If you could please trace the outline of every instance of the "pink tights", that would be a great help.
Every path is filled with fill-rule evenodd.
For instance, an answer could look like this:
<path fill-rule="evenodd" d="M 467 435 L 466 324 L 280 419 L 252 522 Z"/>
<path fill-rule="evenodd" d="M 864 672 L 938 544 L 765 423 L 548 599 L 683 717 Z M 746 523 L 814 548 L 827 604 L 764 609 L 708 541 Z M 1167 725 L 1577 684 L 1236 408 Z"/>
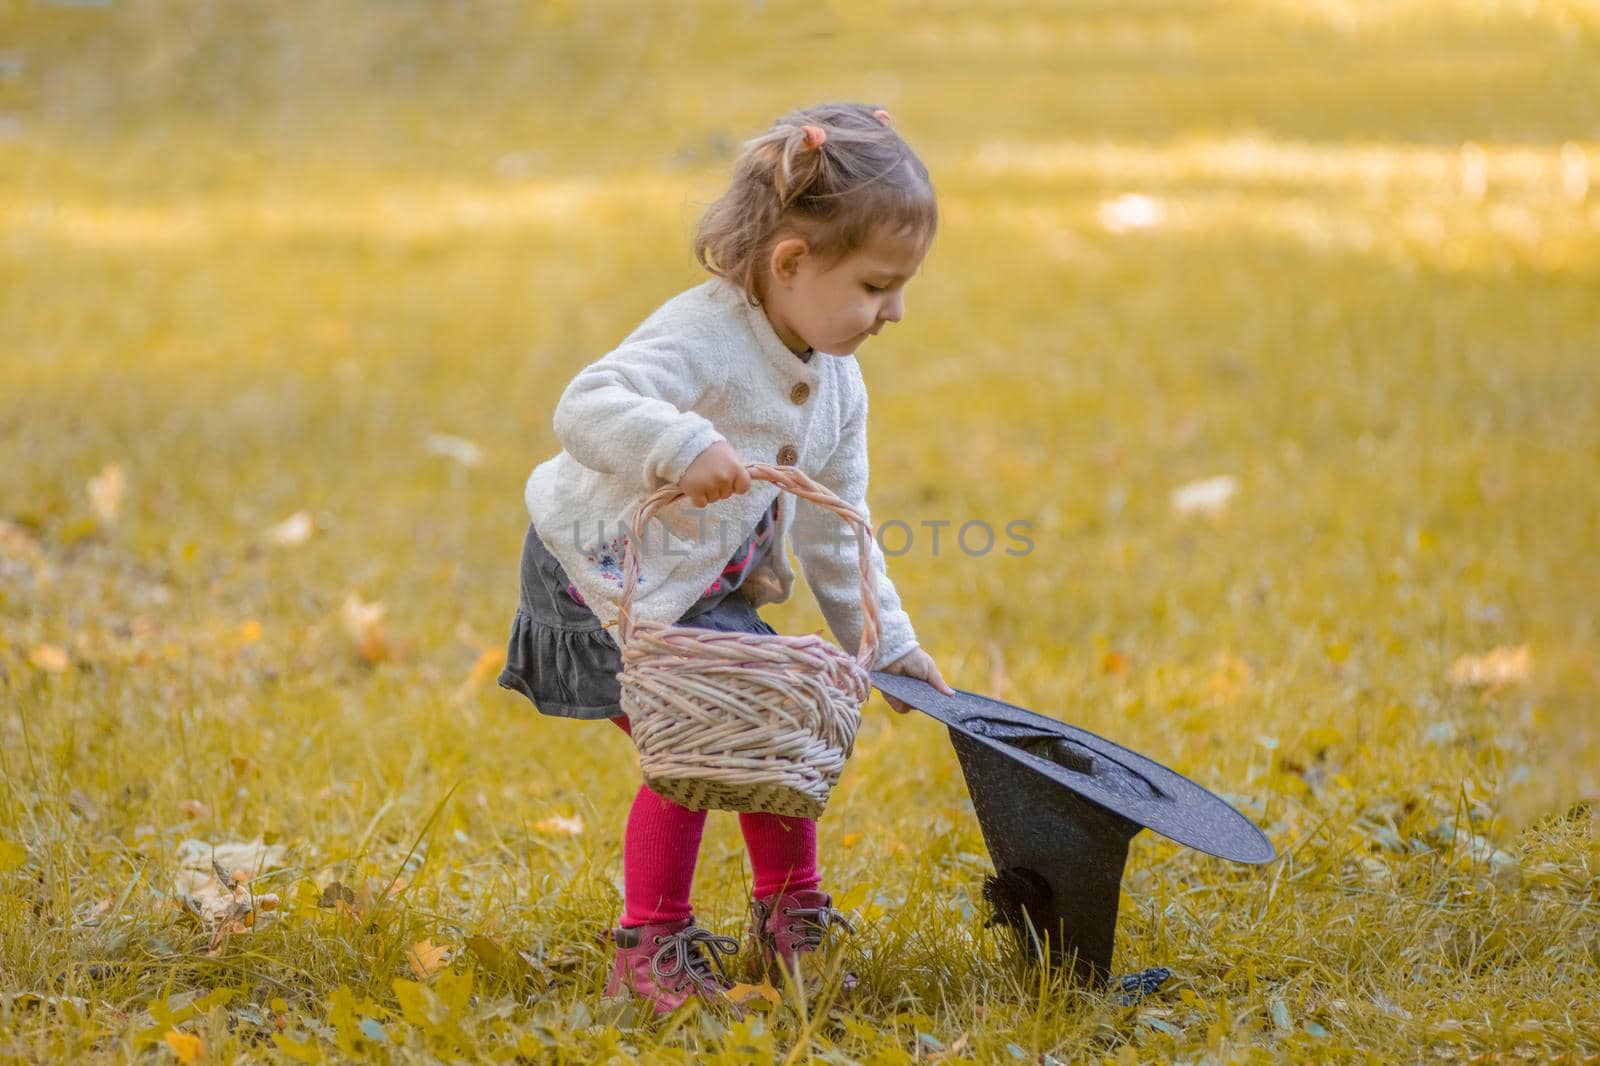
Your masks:
<path fill-rule="evenodd" d="M 641 785 L 628 815 L 624 847 L 625 906 L 621 924 L 626 927 L 677 920 L 691 916 L 690 891 L 707 812 L 687 809 Z M 766 897 L 781 892 L 818 887 L 816 820 L 762 813 L 739 812 L 739 821 L 754 871 L 753 897 Z M 628 719 L 620 715 L 609 720 L 631 735 Z"/>

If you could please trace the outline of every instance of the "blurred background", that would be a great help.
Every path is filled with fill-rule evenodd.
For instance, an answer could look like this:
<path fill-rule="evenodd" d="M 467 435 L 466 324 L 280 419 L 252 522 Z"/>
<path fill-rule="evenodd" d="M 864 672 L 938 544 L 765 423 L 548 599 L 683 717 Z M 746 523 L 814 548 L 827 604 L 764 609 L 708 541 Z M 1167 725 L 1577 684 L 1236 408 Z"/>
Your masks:
<path fill-rule="evenodd" d="M 562 387 L 668 297 L 701 280 L 689 240 L 741 143 L 793 108 L 835 99 L 882 105 L 931 169 L 942 227 L 898 326 L 860 352 L 872 396 L 873 516 L 916 531 L 889 565 L 919 633 L 951 682 L 1051 713 L 1144 751 L 1228 795 L 1287 848 L 1300 841 L 1333 871 L 1351 850 L 1391 867 L 1447 853 L 1531 864 L 1517 834 L 1600 796 L 1600 618 L 1600 8 L 1591 0 L 1152 0 L 1003 3 L 314 2 L 202 4 L 75 0 L 10 4 L 0 24 L 0 682 L 8 778 L 37 781 L 36 796 L 9 789 L 6 833 L 22 844 L 70 820 L 70 790 L 94 799 L 101 835 L 279 832 L 330 854 L 358 839 L 384 798 L 412 831 L 453 779 L 476 782 L 446 821 L 464 855 L 544 811 L 592 819 L 568 860 L 615 865 L 627 740 L 544 718 L 492 681 L 516 600 L 525 475 L 558 447 L 549 422 Z M 825 836 L 841 884 L 907 844 L 934 866 L 982 848 L 941 733 L 874 702 Z M 959 551 L 956 529 L 1029 522 L 1029 553 Z M 806 592 L 768 614 L 784 633 L 823 626 Z M 740 862 L 736 831 L 714 820 L 705 871 Z M 86 871 L 108 860 L 83 828 L 64 834 Z M 1397 1016 L 1380 1010 L 1359 1023 L 1392 1037 Z M 1547 860 L 1592 887 L 1573 851 Z M 937 554 L 924 523 L 949 522 Z"/>

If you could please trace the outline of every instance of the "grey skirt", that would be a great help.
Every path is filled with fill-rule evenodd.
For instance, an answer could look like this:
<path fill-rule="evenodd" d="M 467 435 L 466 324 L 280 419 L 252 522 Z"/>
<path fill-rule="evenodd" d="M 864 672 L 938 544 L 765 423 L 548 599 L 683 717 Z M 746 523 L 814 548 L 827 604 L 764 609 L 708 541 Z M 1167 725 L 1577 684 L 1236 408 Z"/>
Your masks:
<path fill-rule="evenodd" d="M 508 643 L 506 664 L 497 681 L 501 687 L 524 694 L 542 714 L 581 719 L 598 719 L 621 716 L 619 674 L 621 670 L 620 652 L 611 633 L 590 609 L 567 595 L 568 575 L 538 537 L 531 523 L 525 537 L 521 560 L 521 594 Z M 732 589 L 714 597 L 704 597 L 687 610 L 676 624 L 726 632 L 777 633 L 745 598 Z"/>

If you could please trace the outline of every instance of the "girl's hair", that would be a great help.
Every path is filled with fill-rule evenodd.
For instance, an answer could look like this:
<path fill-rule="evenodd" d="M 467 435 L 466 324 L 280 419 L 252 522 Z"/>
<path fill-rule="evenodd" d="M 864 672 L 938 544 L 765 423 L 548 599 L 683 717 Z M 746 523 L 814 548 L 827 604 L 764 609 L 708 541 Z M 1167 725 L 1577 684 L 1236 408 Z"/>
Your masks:
<path fill-rule="evenodd" d="M 741 287 L 752 306 L 759 306 L 756 279 L 771 249 L 783 236 L 800 235 L 827 268 L 869 243 L 875 235 L 886 232 L 906 236 L 926 248 L 936 231 L 937 215 L 934 191 L 926 168 L 890 124 L 888 113 L 871 105 L 837 102 L 799 110 L 780 118 L 767 132 L 745 142 L 734 164 L 730 188 L 705 212 L 694 241 L 695 258 L 710 272 Z"/>

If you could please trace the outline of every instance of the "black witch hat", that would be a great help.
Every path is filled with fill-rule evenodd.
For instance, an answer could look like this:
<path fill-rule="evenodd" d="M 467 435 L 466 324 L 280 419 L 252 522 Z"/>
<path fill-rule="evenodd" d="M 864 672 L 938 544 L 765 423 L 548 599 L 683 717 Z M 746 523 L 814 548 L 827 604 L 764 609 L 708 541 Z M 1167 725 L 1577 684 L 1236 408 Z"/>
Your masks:
<path fill-rule="evenodd" d="M 984 896 L 994 908 L 994 920 L 1010 925 L 1029 959 L 1045 954 L 1093 985 L 1103 984 L 1110 973 L 1120 886 L 1130 840 L 1144 827 L 1199 851 L 1235 861 L 1260 864 L 1276 857 L 1271 843 L 1255 825 L 1214 794 L 1164 766 L 1091 733 L 1019 707 L 962 690 L 950 697 L 920 680 L 875 671 L 870 674 L 875 687 L 947 725 L 996 874 L 985 881 Z"/>

